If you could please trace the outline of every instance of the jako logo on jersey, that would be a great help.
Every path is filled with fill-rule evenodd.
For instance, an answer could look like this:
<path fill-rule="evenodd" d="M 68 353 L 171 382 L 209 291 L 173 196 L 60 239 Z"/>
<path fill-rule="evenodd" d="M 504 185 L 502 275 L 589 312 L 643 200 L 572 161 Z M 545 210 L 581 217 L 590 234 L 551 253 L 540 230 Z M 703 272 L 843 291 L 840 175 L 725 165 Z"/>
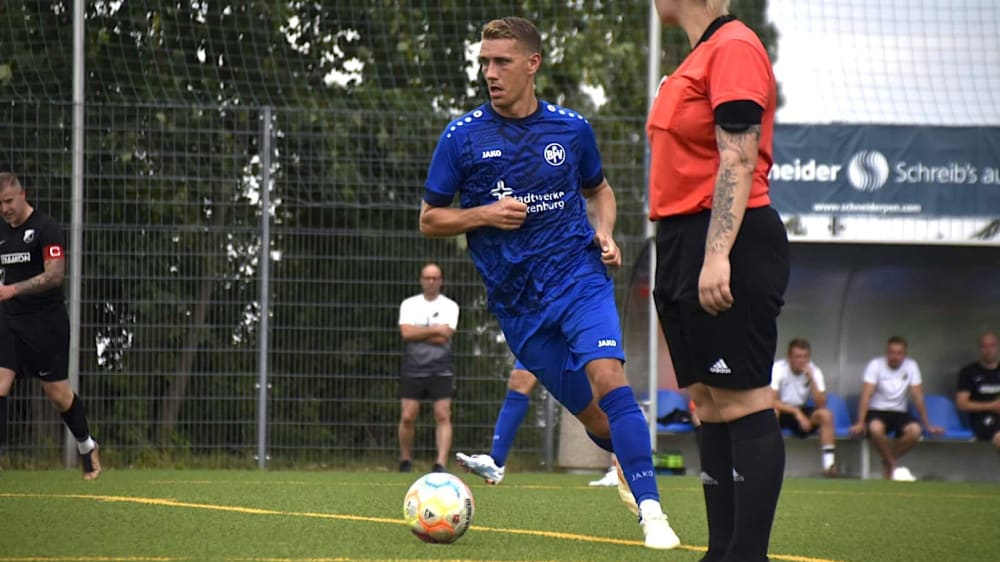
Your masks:
<path fill-rule="evenodd" d="M 23 241 L 25 244 L 30 243 L 34 240 L 35 230 L 33 229 L 29 229 L 24 232 Z"/>
<path fill-rule="evenodd" d="M 502 157 L 502 151 L 499 149 L 492 150 L 486 150 L 482 152 L 482 159 L 497 158 Z"/>
<path fill-rule="evenodd" d="M 599 339 L 598 342 L 598 348 L 611 347 L 617 347 L 617 341 L 614 339 Z"/>
<path fill-rule="evenodd" d="M 490 191 L 491 195 L 499 200 L 512 195 L 513 190 L 505 185 L 504 181 L 502 179 L 497 182 L 496 186 Z"/>
<path fill-rule="evenodd" d="M 560 166 L 565 162 L 566 156 L 566 152 L 562 145 L 555 143 L 549 143 L 544 150 L 544 157 L 547 163 L 553 166 Z"/>
<path fill-rule="evenodd" d="M 20 252 L 18 253 L 13 253 L 0 255 L 0 264 L 7 265 L 21 263 L 28 263 L 32 260 L 29 252 Z"/>

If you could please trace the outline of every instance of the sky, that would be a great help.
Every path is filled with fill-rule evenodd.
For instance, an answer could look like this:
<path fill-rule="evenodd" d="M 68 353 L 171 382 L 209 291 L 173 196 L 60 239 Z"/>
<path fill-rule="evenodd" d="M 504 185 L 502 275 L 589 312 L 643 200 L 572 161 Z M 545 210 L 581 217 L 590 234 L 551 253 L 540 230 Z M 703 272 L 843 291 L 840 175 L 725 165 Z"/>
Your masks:
<path fill-rule="evenodd" d="M 770 0 L 768 15 L 779 31 L 778 52 L 774 67 L 785 101 L 776 118 L 781 123 L 827 123 L 836 122 L 925 125 L 1000 125 L 1000 0 Z"/>

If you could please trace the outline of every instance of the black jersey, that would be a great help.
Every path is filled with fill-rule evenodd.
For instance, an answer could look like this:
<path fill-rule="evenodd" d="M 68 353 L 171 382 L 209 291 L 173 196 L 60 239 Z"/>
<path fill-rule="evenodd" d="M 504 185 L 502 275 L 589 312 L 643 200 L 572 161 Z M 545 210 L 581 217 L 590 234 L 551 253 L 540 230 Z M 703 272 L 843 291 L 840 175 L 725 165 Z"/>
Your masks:
<path fill-rule="evenodd" d="M 994 369 L 988 369 L 977 361 L 966 366 L 960 371 L 958 379 L 958 391 L 966 391 L 970 393 L 970 400 L 978 402 L 989 402 L 1000 399 L 1000 368 Z M 985 417 L 992 419 L 996 414 L 992 412 L 971 412 L 970 417 L 973 422 L 985 421 Z"/>
<path fill-rule="evenodd" d="M 30 278 L 44 272 L 44 259 L 64 259 L 64 249 L 62 232 L 57 222 L 51 217 L 35 209 L 25 222 L 16 228 L 0 220 L 0 283 L 10 285 Z M 55 303 L 64 303 L 64 297 L 61 287 L 56 287 L 38 294 L 20 295 L 0 303 L 0 308 L 5 314 L 16 315 L 39 311 Z"/>

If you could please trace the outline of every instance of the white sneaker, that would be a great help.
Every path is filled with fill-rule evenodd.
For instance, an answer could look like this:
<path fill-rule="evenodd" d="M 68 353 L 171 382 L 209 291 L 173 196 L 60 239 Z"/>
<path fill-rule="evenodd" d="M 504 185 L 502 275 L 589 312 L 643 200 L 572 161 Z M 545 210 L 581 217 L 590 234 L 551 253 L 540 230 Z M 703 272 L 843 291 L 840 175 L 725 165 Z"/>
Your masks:
<path fill-rule="evenodd" d="M 456 453 L 456 459 L 457 463 L 468 472 L 475 474 L 483 478 L 488 485 L 496 485 L 500 483 L 504 476 L 504 467 L 498 467 L 491 456 L 487 454 L 467 455 L 460 453 Z"/>
<path fill-rule="evenodd" d="M 621 501 L 632 514 L 639 517 L 639 507 L 629 486 L 626 481 L 620 466 L 615 458 L 614 465 L 616 480 L 617 491 Z"/>
<path fill-rule="evenodd" d="M 662 511 L 658 503 L 647 500 L 655 505 L 655 509 L 646 509 L 640 520 L 640 526 L 645 536 L 644 545 L 647 548 L 661 550 L 669 550 L 678 547 L 681 543 L 680 539 L 670 525 L 666 516 Z"/>
<path fill-rule="evenodd" d="M 917 479 L 907 467 L 900 466 L 895 468 L 892 475 L 892 481 L 909 482 L 913 482 L 917 480 Z"/>
<path fill-rule="evenodd" d="M 616 468 L 613 466 L 607 470 L 607 471 L 600 479 L 589 482 L 589 486 L 594 487 L 610 487 L 617 486 L 619 481 Z"/>

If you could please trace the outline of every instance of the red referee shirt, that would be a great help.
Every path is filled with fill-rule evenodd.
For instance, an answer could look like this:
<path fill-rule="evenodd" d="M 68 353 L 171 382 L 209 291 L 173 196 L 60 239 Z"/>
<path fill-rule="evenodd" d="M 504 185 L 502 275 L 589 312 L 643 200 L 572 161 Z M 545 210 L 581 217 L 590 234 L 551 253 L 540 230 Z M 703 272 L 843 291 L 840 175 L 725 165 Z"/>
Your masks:
<path fill-rule="evenodd" d="M 776 83 L 766 50 L 755 33 L 739 21 L 731 21 L 720 28 L 692 51 L 672 75 L 662 80 L 648 118 L 646 128 L 651 154 L 649 191 L 651 220 L 677 215 L 688 214 L 711 209 L 712 197 L 720 160 L 715 134 L 714 109 L 722 103 L 741 100 L 753 101 L 764 108 L 758 152 L 758 159 L 747 208 L 769 205 L 768 173 L 772 164 L 773 129 L 777 95 Z"/>

